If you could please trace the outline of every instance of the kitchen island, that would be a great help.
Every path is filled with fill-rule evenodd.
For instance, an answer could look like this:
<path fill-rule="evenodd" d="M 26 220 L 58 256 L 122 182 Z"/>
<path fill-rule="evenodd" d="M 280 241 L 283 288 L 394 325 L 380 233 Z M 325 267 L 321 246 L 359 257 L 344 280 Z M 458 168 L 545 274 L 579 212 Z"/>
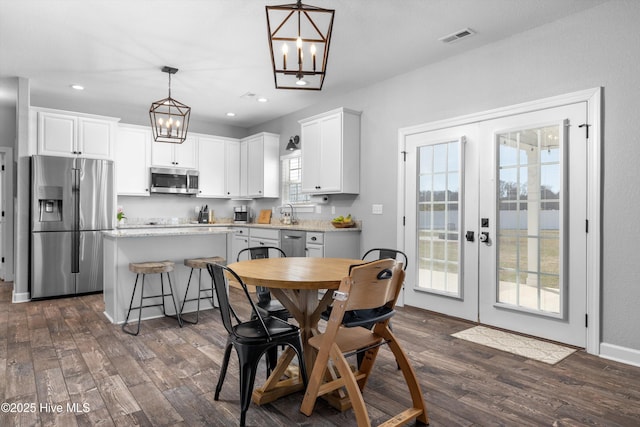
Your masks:
<path fill-rule="evenodd" d="M 105 314 L 111 322 L 119 324 L 124 322 L 131 299 L 135 276 L 128 268 L 130 262 L 161 261 L 173 261 L 176 269 L 170 274 L 174 293 L 179 308 L 182 302 L 191 269 L 184 266 L 184 259 L 219 256 L 228 259 L 229 240 L 234 231 L 231 227 L 213 226 L 211 227 L 178 227 L 117 229 L 103 232 L 104 242 L 104 290 Z M 147 278 L 146 285 L 153 285 L 144 294 L 158 294 L 155 290 L 160 288 L 159 279 L 156 274 Z M 162 309 L 157 307 L 143 309 L 142 318 L 148 319 L 162 316 Z M 198 275 L 194 272 L 188 298 L 195 298 L 197 294 L 197 285 Z M 196 311 L 196 300 L 185 304 L 184 312 Z M 202 299 L 200 310 L 211 308 L 210 300 Z M 211 280 L 207 272 L 203 271 L 202 282 Z M 172 314 L 173 307 L 171 303 L 167 306 L 168 314 Z"/>

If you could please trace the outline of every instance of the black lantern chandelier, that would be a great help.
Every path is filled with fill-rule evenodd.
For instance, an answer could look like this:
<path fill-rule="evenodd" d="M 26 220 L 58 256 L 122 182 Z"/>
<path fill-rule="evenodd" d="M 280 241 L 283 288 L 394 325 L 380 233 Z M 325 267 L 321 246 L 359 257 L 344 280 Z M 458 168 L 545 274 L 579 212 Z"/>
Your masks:
<path fill-rule="evenodd" d="M 187 136 L 191 108 L 179 102 L 171 97 L 171 75 L 176 73 L 179 69 L 166 66 L 164 66 L 161 71 L 169 74 L 169 84 L 168 97 L 152 103 L 149 112 L 154 140 L 160 142 L 176 143 L 180 144 L 184 142 Z"/>
<path fill-rule="evenodd" d="M 320 8 L 303 4 L 298 0 L 297 3 L 277 6 L 266 6 L 267 22 L 271 57 L 276 88 L 315 90 L 321 90 L 325 78 L 334 14 L 334 10 Z"/>

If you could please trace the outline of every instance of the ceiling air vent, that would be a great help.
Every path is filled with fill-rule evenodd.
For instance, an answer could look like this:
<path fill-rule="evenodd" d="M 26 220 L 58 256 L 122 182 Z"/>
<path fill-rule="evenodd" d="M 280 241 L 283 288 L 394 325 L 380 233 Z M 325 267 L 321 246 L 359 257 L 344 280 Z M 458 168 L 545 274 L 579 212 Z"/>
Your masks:
<path fill-rule="evenodd" d="M 443 42 L 446 43 L 451 43 L 457 41 L 461 39 L 466 38 L 475 34 L 475 32 L 469 28 L 465 28 L 454 33 L 440 38 L 438 40 Z"/>

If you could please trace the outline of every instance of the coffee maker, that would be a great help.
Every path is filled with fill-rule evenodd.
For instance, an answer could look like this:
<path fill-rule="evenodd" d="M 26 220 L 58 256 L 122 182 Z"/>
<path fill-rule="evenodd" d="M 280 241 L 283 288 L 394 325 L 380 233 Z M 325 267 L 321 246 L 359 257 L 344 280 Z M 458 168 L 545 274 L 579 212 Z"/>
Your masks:
<path fill-rule="evenodd" d="M 251 222 L 251 218 L 250 209 L 245 205 L 234 206 L 233 222 L 237 224 L 246 224 Z"/>

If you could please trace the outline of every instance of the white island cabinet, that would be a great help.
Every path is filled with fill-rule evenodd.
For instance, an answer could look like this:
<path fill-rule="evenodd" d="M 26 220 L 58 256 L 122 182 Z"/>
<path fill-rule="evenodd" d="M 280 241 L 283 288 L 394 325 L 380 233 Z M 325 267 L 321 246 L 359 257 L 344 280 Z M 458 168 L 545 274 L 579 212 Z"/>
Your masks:
<path fill-rule="evenodd" d="M 149 228 L 112 230 L 103 232 L 104 240 L 104 293 L 105 314 L 112 323 L 120 324 L 124 322 L 131 299 L 136 275 L 128 270 L 129 262 L 170 261 L 175 262 L 175 269 L 170 276 L 176 303 L 179 308 L 185 298 L 185 293 L 190 271 L 184 264 L 185 258 L 198 258 L 219 256 L 227 259 L 228 240 L 234 232 L 230 227 L 212 227 Z M 153 295 L 158 293 L 160 286 L 158 273 L 145 278 L 145 295 Z M 162 307 L 151 307 L 143 310 L 141 319 L 148 319 L 162 316 Z M 197 274 L 193 276 L 187 299 L 197 297 Z M 196 311 L 197 301 L 191 301 L 185 305 L 184 312 Z M 209 299 L 203 299 L 200 304 L 200 309 L 212 308 Z M 166 303 L 168 314 L 174 314 L 173 305 L 167 297 Z M 203 270 L 202 281 L 211 280 L 207 272 Z M 147 300 L 145 304 L 159 303 L 161 298 Z M 138 293 L 133 305 L 137 305 Z M 136 292 L 140 292 L 140 283 Z M 168 290 L 166 282 L 164 290 Z M 137 310 L 133 315 L 137 318 Z"/>

